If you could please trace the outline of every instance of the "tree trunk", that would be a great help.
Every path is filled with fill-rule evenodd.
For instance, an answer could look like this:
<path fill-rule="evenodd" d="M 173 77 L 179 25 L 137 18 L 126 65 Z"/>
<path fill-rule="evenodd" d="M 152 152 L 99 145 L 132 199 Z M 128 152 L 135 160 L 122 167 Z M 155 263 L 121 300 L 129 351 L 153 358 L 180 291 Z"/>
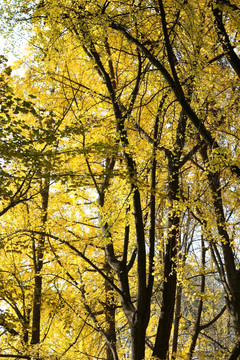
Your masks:
<path fill-rule="evenodd" d="M 106 346 L 106 360 L 115 360 L 115 354 L 117 353 L 116 348 L 116 336 L 115 315 L 115 310 L 114 295 L 112 291 L 112 288 L 108 281 L 105 280 L 105 290 L 106 298 L 105 303 L 105 310 L 106 330 L 106 334 L 109 342 L 114 350 L 114 353 L 112 350 L 107 344 Z M 105 272 L 108 277 L 113 281 L 114 281 L 113 277 L 114 277 L 111 273 L 111 268 L 106 259 L 105 268 Z"/>
<path fill-rule="evenodd" d="M 137 321 L 135 326 L 131 328 L 132 349 L 132 360 L 141 360 L 145 359 L 145 328 L 142 326 L 140 321 Z"/>
<path fill-rule="evenodd" d="M 237 336 L 239 336 L 240 330 L 240 288 L 239 284 L 238 271 L 236 268 L 233 249 L 232 248 L 230 238 L 228 233 L 227 228 L 223 205 L 221 186 L 220 179 L 220 175 L 218 171 L 214 171 L 208 170 L 207 176 L 212 195 L 214 211 L 215 211 L 217 227 L 218 233 L 220 237 L 224 260 L 224 264 L 228 283 L 229 293 L 226 293 L 226 296 L 228 308 L 232 316 L 235 331 Z M 205 164 L 209 162 L 206 145 L 201 151 L 201 155 Z"/>
<path fill-rule="evenodd" d="M 174 204 L 178 197 L 179 189 L 179 170 L 175 162 L 174 156 L 170 153 L 169 158 L 169 199 L 171 203 L 171 209 L 169 210 L 168 229 L 168 234 L 164 262 L 164 278 L 163 293 L 160 317 L 153 354 L 155 356 L 162 360 L 166 359 L 169 347 L 169 341 L 173 322 L 177 279 L 176 274 L 177 241 L 179 236 L 180 217 L 178 212 L 173 208 Z"/>
<path fill-rule="evenodd" d="M 40 344 L 40 336 L 41 314 L 41 308 L 42 286 L 42 279 L 41 272 L 43 265 L 44 248 L 45 240 L 45 235 L 40 235 L 36 245 L 34 240 L 34 263 L 35 273 L 34 284 L 33 305 L 32 320 L 32 324 L 31 345 Z M 44 231 L 44 227 L 45 228 L 47 220 L 47 214 L 49 195 L 49 178 L 46 178 L 41 185 L 41 193 L 40 191 L 42 202 L 42 211 L 41 224 Z"/>

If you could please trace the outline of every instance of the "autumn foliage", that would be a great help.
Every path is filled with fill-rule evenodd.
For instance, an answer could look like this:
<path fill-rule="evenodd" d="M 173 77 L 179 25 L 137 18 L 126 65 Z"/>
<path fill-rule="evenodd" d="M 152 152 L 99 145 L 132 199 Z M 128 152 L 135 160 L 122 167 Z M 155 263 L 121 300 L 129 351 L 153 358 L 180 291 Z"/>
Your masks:
<path fill-rule="evenodd" d="M 240 171 L 239 152 L 240 132 L 239 121 L 240 99 L 240 6 L 238 0 L 137 0 L 133 1 L 73 0 L 6 0 L 0 9 L 8 37 L 19 27 L 29 37 L 26 51 L 16 66 L 22 70 L 12 75 L 5 58 L 1 58 L 0 93 L 1 149 L 0 168 L 1 227 L 0 258 L 0 358 L 47 359 L 161 360 L 222 359 L 235 360 L 240 356 L 240 292 L 239 183 Z"/>

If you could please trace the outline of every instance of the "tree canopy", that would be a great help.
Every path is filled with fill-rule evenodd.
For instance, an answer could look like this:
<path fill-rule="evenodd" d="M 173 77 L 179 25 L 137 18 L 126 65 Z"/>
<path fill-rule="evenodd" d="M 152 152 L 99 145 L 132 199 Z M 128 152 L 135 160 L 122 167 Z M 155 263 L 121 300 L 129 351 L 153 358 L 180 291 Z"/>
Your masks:
<path fill-rule="evenodd" d="M 115 0 L 40 0 L 5 0 L 1 6 L 5 35 L 10 37 L 18 28 L 26 33 L 29 40 L 21 62 L 24 74 L 13 76 L 3 57 L 0 81 L 1 186 L 0 301 L 0 358 L 45 359 L 163 360 L 220 359 L 237 360 L 240 355 L 240 290 L 239 185 L 240 169 L 239 152 L 240 130 L 239 121 L 240 99 L 240 8 L 238 0 L 134 0 L 130 2 Z"/>

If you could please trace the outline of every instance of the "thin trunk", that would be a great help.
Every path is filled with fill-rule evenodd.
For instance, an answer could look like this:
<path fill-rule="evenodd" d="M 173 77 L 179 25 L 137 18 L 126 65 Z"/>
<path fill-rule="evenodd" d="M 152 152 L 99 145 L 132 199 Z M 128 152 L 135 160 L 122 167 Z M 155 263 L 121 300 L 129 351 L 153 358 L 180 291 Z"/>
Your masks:
<path fill-rule="evenodd" d="M 155 356 L 162 360 L 166 359 L 169 347 L 169 343 L 173 320 L 174 312 L 176 289 L 176 281 L 177 283 L 176 271 L 177 240 L 179 236 L 180 215 L 173 208 L 174 202 L 177 200 L 179 191 L 179 168 L 175 165 L 171 154 L 169 157 L 169 199 L 171 203 L 171 208 L 169 212 L 168 227 L 168 234 L 164 262 L 164 278 L 163 293 L 160 317 L 158 327 L 155 344 L 153 352 L 153 356 Z"/>
<path fill-rule="evenodd" d="M 108 281 L 105 280 L 105 292 L 106 296 L 105 305 L 105 309 L 106 331 L 106 335 L 111 346 L 106 345 L 106 360 L 116 360 L 115 354 L 117 353 L 116 348 L 116 334 L 115 313 L 115 309 L 116 309 L 114 296 L 111 285 L 110 285 Z M 114 282 L 114 277 L 111 272 L 111 268 L 108 262 L 106 260 L 105 265 L 105 272 L 108 277 Z"/>
<path fill-rule="evenodd" d="M 34 242 L 34 261 L 35 269 L 34 288 L 33 301 L 32 322 L 32 326 L 31 343 L 32 345 L 40 343 L 40 336 L 41 314 L 41 308 L 42 286 L 42 279 L 41 272 L 43 265 L 44 248 L 45 242 L 45 235 L 40 235 L 36 245 Z M 46 225 L 47 219 L 47 214 L 49 195 L 49 178 L 46 178 L 41 186 L 42 211 L 41 224 L 43 231 Z"/>
<path fill-rule="evenodd" d="M 182 292 L 182 287 L 180 284 L 177 288 L 176 303 L 175 315 L 174 328 L 173 337 L 172 356 L 172 360 L 174 360 L 176 359 L 177 349 L 178 339 L 179 329 L 179 325 L 181 317 L 181 310 Z"/>
<path fill-rule="evenodd" d="M 238 276 L 238 271 L 236 268 L 233 249 L 232 248 L 230 238 L 227 229 L 223 206 L 222 195 L 220 180 L 220 175 L 218 171 L 214 172 L 210 170 L 208 170 L 207 176 L 212 195 L 213 201 L 213 205 L 216 217 L 217 228 L 221 241 L 221 245 L 223 253 L 224 259 L 225 270 L 227 275 L 227 279 L 230 293 L 226 293 L 226 298 L 228 301 L 228 307 L 233 319 L 234 326 L 235 330 L 237 336 L 239 336 L 240 330 L 240 290 Z M 201 155 L 205 164 L 209 162 L 207 151 L 207 146 L 201 149 Z"/>
<path fill-rule="evenodd" d="M 223 21 L 222 11 L 218 8 L 216 4 L 212 5 L 212 9 L 214 17 L 214 21 L 215 27 L 217 31 L 219 42 L 221 43 L 224 53 L 233 69 L 236 73 L 239 78 L 240 78 L 240 60 L 237 54 L 234 50 L 234 48 L 231 44 L 230 38 L 228 35 L 225 27 Z"/>
<path fill-rule="evenodd" d="M 202 265 L 201 284 L 201 297 L 199 301 L 198 307 L 197 316 L 194 328 L 194 330 L 190 347 L 189 352 L 189 359 L 192 359 L 193 353 L 194 352 L 197 340 L 198 337 L 201 329 L 200 324 L 203 306 L 203 299 L 202 295 L 204 294 L 205 290 L 205 276 L 204 272 L 206 259 L 205 252 L 206 254 L 206 248 L 205 248 L 203 236 L 202 237 L 201 242 L 202 242 L 201 246 L 202 258 Z"/>
<path fill-rule="evenodd" d="M 171 242 L 171 244 L 167 246 L 165 261 L 164 282 L 162 303 L 160 316 L 153 355 L 157 357 L 162 360 L 166 359 L 169 347 L 169 342 L 172 325 L 173 320 L 175 300 L 176 286 L 176 276 L 175 265 L 173 260 L 176 254 L 174 250 L 175 244 L 175 240 L 172 236 L 172 239 L 167 241 Z"/>
<path fill-rule="evenodd" d="M 182 295 L 183 291 L 182 284 L 179 284 L 177 288 L 176 299 L 175 316 L 174 323 L 173 340 L 172 351 L 172 355 L 171 359 L 173 360 L 177 359 L 178 338 L 179 334 L 179 326 L 181 318 L 181 311 Z M 189 236 L 190 216 L 189 212 L 188 211 L 188 216 L 186 230 L 183 239 L 182 243 L 179 250 L 181 250 L 178 255 L 178 260 L 182 265 L 180 266 L 184 266 L 186 261 L 187 254 L 189 249 L 189 246 L 192 241 L 192 238 L 189 243 Z"/>

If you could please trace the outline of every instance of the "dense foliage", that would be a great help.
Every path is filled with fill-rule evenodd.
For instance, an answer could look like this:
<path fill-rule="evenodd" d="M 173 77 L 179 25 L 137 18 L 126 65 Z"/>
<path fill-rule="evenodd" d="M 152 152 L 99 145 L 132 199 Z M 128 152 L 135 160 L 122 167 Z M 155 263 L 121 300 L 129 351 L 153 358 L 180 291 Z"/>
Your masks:
<path fill-rule="evenodd" d="M 0 358 L 51 359 L 103 359 L 108 360 L 179 359 L 237 359 L 240 355 L 240 292 L 239 183 L 240 171 L 239 152 L 240 130 L 239 121 L 240 99 L 239 83 L 240 73 L 240 8 L 238 0 L 135 0 L 131 1 L 75 0 L 5 0 L 1 9 L 7 35 L 20 28 L 29 36 L 28 47 L 21 64 L 25 75 L 13 76 L 3 57 L 0 81 L 1 186 L 0 303 Z"/>

